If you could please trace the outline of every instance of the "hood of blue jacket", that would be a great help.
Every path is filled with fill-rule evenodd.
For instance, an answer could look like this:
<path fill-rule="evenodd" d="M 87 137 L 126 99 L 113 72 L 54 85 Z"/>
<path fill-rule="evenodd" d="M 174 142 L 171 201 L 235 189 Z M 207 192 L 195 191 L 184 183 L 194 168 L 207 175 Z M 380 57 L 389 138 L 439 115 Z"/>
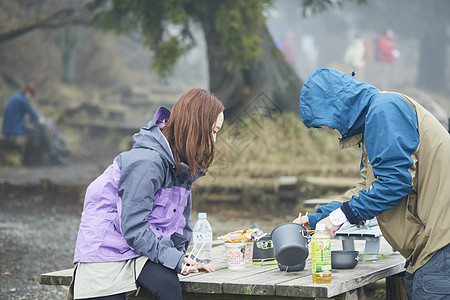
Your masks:
<path fill-rule="evenodd" d="M 381 92 L 375 87 L 366 83 L 359 82 L 352 77 L 342 72 L 335 69 L 325 67 L 316 71 L 308 77 L 302 88 L 299 104 L 299 107 L 302 120 L 306 127 L 329 126 L 334 128 L 340 132 L 342 139 L 346 139 L 350 137 L 364 132 L 365 116 L 368 110 L 372 96 Z"/>

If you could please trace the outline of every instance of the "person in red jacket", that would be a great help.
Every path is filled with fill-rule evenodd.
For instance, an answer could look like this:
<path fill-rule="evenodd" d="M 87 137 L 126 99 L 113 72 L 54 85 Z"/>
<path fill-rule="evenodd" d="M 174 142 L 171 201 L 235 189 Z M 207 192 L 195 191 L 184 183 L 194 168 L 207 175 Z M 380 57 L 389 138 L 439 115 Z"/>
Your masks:
<path fill-rule="evenodd" d="M 399 52 L 395 45 L 393 38 L 395 33 L 389 28 L 383 35 L 379 36 L 376 40 L 376 61 L 382 64 L 394 64 L 395 58 L 399 56 Z"/>
<path fill-rule="evenodd" d="M 395 69 L 395 60 L 400 56 L 400 52 L 396 47 L 394 41 L 394 33 L 392 29 L 388 29 L 384 34 L 378 37 L 375 42 L 375 59 L 378 64 L 379 68 L 379 72 L 378 76 L 380 81 L 378 85 L 381 89 L 388 90 L 392 89 L 391 85 L 395 77 L 394 73 Z"/>

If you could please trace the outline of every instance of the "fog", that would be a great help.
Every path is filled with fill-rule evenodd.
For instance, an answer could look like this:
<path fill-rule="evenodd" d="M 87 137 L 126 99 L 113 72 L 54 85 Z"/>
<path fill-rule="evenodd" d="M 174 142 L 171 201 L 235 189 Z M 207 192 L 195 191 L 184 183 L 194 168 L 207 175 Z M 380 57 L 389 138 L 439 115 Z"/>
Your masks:
<path fill-rule="evenodd" d="M 4 107 L 9 96 L 20 88 L 25 81 L 34 81 L 39 89 L 32 103 L 38 111 L 61 126 L 69 138 L 70 146 L 74 153 L 82 152 L 94 147 L 80 146 L 86 138 L 79 129 L 89 126 L 92 120 L 103 122 L 102 126 L 107 127 L 107 122 L 112 121 L 130 131 L 143 125 L 151 118 L 157 106 L 162 105 L 170 107 L 187 90 L 194 87 L 209 88 L 209 71 L 206 40 L 200 24 L 190 21 L 190 28 L 196 45 L 177 61 L 172 74 L 162 79 L 152 69 L 153 53 L 141 44 L 142 38 L 138 32 L 120 35 L 85 26 L 86 20 L 83 24 L 38 28 L 7 41 L 0 41 L 0 106 Z M 326 66 L 337 68 L 349 74 L 356 72 L 355 79 L 372 84 L 382 90 L 402 92 L 414 98 L 431 111 L 447 129 L 450 113 L 450 65 L 447 60 L 450 55 L 449 38 L 450 34 L 450 2 L 441 0 L 427 2 L 416 0 L 368 0 L 366 4 L 358 5 L 353 1 L 329 1 L 344 4 L 330 6 L 324 11 L 314 13 L 310 10 L 303 11 L 302 0 L 277 0 L 265 13 L 267 26 L 275 43 L 284 54 L 288 64 L 298 76 L 298 89 L 292 94 L 300 95 L 301 85 L 314 70 Z M 87 0 L 77 2 L 53 0 L 40 1 L 25 0 L 21 1 L 0 1 L 0 34 L 46 18 L 56 11 L 68 8 L 82 9 Z M 388 64 L 377 61 L 376 40 L 389 29 L 396 54 Z M 349 49 L 355 40 L 363 41 L 364 57 L 362 62 L 351 58 Z M 167 27 L 168 32 L 177 32 L 178 27 Z M 113 154 L 118 151 L 117 147 L 110 147 Z M 103 142 L 97 147 L 104 152 Z M 98 150 L 92 150 L 87 155 L 94 155 Z M 295 95 L 293 102 L 299 101 Z"/>
<path fill-rule="evenodd" d="M 447 95 L 450 90 L 450 65 L 447 61 L 450 56 L 449 38 L 450 34 L 450 21 L 446 20 L 442 21 L 442 16 L 438 15 L 439 7 L 431 9 L 431 13 L 422 12 L 418 2 L 378 0 L 359 5 L 353 2 L 345 2 L 342 7 L 334 6 L 316 14 L 304 13 L 300 0 L 279 0 L 266 12 L 268 28 L 280 49 L 288 53 L 286 58 L 299 77 L 303 82 L 316 69 L 326 66 L 338 68 L 350 74 L 355 70 L 357 80 L 370 83 L 382 90 L 402 92 L 416 98 L 437 116 L 445 126 L 450 115 L 450 99 Z M 178 62 L 175 69 L 174 78 L 181 82 L 193 77 L 188 75 L 192 70 L 189 66 L 196 65 L 196 83 L 208 86 L 208 72 L 207 63 L 203 58 L 207 49 L 199 30 L 197 37 L 200 44 Z M 431 24 L 440 22 L 439 26 L 444 26 L 446 35 L 442 45 L 432 44 L 430 48 L 444 46 L 445 54 L 442 60 L 436 63 L 433 55 L 422 54 L 423 61 L 421 63 L 421 38 L 423 34 L 415 29 L 420 28 L 433 32 Z M 376 60 L 376 39 L 388 30 L 392 32 L 396 53 L 392 64 L 382 64 Z M 346 52 L 356 37 L 365 41 L 366 50 L 364 66 L 354 67 L 345 60 Z M 445 78 L 432 78 L 433 81 L 440 79 L 437 87 L 428 87 L 419 77 L 420 63 L 433 67 L 437 64 L 443 66 Z M 427 2 L 431 4 L 450 6 L 442 2 Z M 292 49 L 283 49 L 283 43 L 288 45 Z M 440 73 L 432 73 L 437 77 Z"/>
<path fill-rule="evenodd" d="M 358 5 L 352 2 L 348 2 L 341 8 L 336 7 L 314 15 L 304 16 L 299 1 L 291 0 L 278 0 L 268 14 L 268 26 L 275 40 L 280 41 L 291 41 L 293 55 L 292 66 L 303 81 L 316 69 L 325 66 L 335 67 L 349 73 L 356 71 L 355 79 L 370 83 L 383 90 L 403 92 L 417 98 L 425 98 L 421 100 L 443 123 L 447 123 L 447 116 L 450 116 L 450 99 L 447 95 L 450 88 L 450 68 L 447 61 L 450 54 L 449 40 L 450 32 L 450 22 L 447 17 L 442 23 L 442 17 L 439 13 L 439 6 L 422 12 L 416 1 L 368 1 L 368 4 Z M 433 78 L 432 81 L 440 79 L 442 83 L 436 87 L 425 85 L 419 77 L 421 49 L 420 39 L 423 35 L 415 29 L 422 28 L 429 35 L 434 34 L 432 24 L 445 27 L 445 41 L 441 45 L 433 42 L 429 47 L 445 47 L 443 59 L 439 62 L 435 62 L 436 57 L 422 53 L 422 64 L 433 67 L 440 64 L 444 69 L 444 78 Z M 376 39 L 387 30 L 391 30 L 397 52 L 392 64 L 382 64 L 376 60 Z M 365 65 L 358 68 L 351 65 L 344 59 L 351 42 L 357 37 L 364 40 L 367 48 Z M 430 5 L 439 5 L 439 2 L 426 2 Z M 447 11 L 450 3 L 443 3 Z M 440 72 L 433 72 L 433 76 L 439 76 Z"/>

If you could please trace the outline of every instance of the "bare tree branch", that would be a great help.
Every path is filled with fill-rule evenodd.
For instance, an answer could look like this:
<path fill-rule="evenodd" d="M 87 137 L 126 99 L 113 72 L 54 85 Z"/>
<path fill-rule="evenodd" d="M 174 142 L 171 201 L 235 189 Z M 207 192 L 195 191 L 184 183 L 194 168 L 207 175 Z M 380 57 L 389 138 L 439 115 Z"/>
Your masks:
<path fill-rule="evenodd" d="M 86 25 L 88 22 L 88 18 L 80 14 L 80 12 L 72 8 L 67 8 L 58 11 L 46 17 L 28 24 L 19 27 L 3 33 L 0 33 L 0 44 L 25 34 L 31 31 L 42 28 L 59 28 L 69 24 L 74 25 Z"/>

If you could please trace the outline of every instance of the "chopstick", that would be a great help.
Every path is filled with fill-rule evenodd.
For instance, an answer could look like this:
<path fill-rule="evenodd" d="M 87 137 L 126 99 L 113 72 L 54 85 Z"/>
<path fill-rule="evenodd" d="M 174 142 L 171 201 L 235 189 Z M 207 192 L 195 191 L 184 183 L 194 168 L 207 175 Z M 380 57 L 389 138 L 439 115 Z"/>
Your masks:
<path fill-rule="evenodd" d="M 302 215 L 301 211 L 298 216 L 298 219 L 300 219 Z M 305 216 L 308 216 L 308 212 L 306 212 Z"/>
<path fill-rule="evenodd" d="M 194 258 L 192 259 L 194 259 L 199 256 L 200 253 L 206 243 L 207 242 L 203 242 L 203 243 L 196 255 L 194 255 Z M 188 273 L 191 266 L 192 265 L 189 265 L 186 271 Z M 192 254 L 193 253 L 189 254 L 192 255 Z M 192 250 L 191 252 L 193 252 Z"/>
<path fill-rule="evenodd" d="M 190 258 L 192 254 L 198 243 L 196 242 L 193 247 L 188 257 Z M 187 264 L 185 264 L 182 269 L 181 274 L 185 273 L 184 272 L 184 270 Z"/>

